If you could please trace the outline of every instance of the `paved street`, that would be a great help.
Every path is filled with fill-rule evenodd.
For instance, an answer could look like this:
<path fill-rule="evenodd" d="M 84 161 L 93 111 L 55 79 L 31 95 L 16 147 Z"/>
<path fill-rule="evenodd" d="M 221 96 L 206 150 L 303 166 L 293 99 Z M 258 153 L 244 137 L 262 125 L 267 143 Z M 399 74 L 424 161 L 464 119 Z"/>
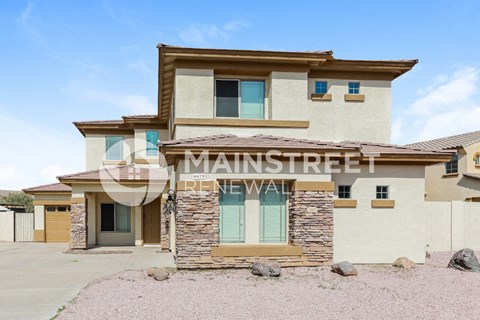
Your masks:
<path fill-rule="evenodd" d="M 79 291 L 94 279 L 125 270 L 146 268 L 152 266 L 174 266 L 172 254 L 157 253 L 158 248 L 136 248 L 132 247 L 120 248 L 124 250 L 131 250 L 133 253 L 123 254 L 66 254 L 62 253 L 67 249 L 67 244 L 13 243 L 0 243 L 0 319 L 51 319 L 56 313 L 58 309 L 65 305 L 75 297 Z"/>

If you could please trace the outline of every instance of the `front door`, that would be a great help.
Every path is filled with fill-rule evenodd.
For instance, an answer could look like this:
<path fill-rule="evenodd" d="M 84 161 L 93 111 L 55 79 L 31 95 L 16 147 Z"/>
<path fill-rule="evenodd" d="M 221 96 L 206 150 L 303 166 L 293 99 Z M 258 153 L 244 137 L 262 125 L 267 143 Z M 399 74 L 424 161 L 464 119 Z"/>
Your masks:
<path fill-rule="evenodd" d="M 144 244 L 160 244 L 160 212 L 161 208 L 160 203 L 160 199 L 156 199 L 156 200 L 150 203 L 143 206 L 143 224 Z"/>

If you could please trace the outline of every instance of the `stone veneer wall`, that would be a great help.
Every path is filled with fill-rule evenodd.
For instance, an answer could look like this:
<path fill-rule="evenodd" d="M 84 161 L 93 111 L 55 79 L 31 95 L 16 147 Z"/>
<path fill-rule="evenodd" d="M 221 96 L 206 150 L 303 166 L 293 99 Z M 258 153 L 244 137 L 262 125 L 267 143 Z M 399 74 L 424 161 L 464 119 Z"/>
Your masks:
<path fill-rule="evenodd" d="M 289 242 L 293 245 L 301 245 L 303 248 L 303 256 L 307 257 L 308 265 L 321 265 L 331 263 L 333 259 L 333 192 L 329 191 L 299 191 L 293 190 L 291 196 L 289 206 Z"/>
<path fill-rule="evenodd" d="M 87 233 L 87 208 L 85 203 L 71 204 L 71 230 L 70 249 L 87 249 L 88 244 Z"/>
<path fill-rule="evenodd" d="M 240 257 L 211 257 L 212 247 L 218 246 L 219 203 L 218 192 L 214 191 L 177 191 L 177 204 L 176 229 L 177 267 L 185 269 L 190 268 L 235 268 L 250 267 L 253 261 L 264 258 L 275 261 L 285 267 L 302 266 L 317 266 L 331 263 L 333 258 L 333 192 L 325 191 L 293 191 L 290 198 L 289 215 L 289 244 L 301 246 L 303 252 L 302 256 L 278 256 L 260 257 L 256 256 Z"/>
<path fill-rule="evenodd" d="M 161 221 L 160 232 L 160 243 L 162 251 L 166 252 L 171 250 L 170 249 L 170 214 L 165 211 L 163 207 L 164 203 L 162 200 L 160 211 L 161 217 L 160 216 Z"/>

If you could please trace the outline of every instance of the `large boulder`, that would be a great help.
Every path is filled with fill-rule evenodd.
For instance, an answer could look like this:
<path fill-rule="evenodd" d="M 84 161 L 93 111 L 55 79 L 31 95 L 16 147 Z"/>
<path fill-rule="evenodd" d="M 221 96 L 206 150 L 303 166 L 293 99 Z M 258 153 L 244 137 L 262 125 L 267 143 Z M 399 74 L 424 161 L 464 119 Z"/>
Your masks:
<path fill-rule="evenodd" d="M 350 262 L 346 261 L 342 261 L 331 266 L 332 270 L 332 272 L 339 274 L 343 276 L 357 276 L 358 272 L 355 268 Z"/>
<path fill-rule="evenodd" d="M 463 271 L 480 272 L 480 265 L 474 252 L 472 249 L 464 248 L 454 254 L 449 262 L 448 267 Z"/>
<path fill-rule="evenodd" d="M 162 268 L 156 268 L 153 272 L 153 278 L 158 281 L 162 281 L 168 279 L 169 277 L 169 273 L 166 269 Z"/>
<path fill-rule="evenodd" d="M 263 261 L 255 261 L 252 265 L 252 274 L 260 276 L 277 277 L 279 277 L 281 273 L 281 266 L 277 263 L 276 262 L 261 260 Z"/>
<path fill-rule="evenodd" d="M 394 261 L 392 265 L 395 267 L 400 268 L 408 269 L 412 269 L 416 267 L 416 264 L 412 261 L 409 259 L 405 257 L 400 257 Z"/>

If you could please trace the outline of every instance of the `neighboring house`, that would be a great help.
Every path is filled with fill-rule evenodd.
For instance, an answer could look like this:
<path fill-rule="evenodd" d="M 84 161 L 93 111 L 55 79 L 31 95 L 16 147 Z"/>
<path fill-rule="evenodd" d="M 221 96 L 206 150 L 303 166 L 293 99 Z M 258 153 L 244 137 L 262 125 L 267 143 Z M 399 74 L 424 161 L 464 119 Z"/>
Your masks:
<path fill-rule="evenodd" d="M 480 202 L 480 131 L 477 131 L 468 133 L 410 144 L 409 147 L 421 148 L 433 150 L 447 150 L 456 152 L 450 161 L 444 164 L 438 164 L 426 167 L 425 180 L 426 178 L 425 191 L 425 199 L 428 201 L 448 201 L 455 200 Z"/>
<path fill-rule="evenodd" d="M 347 60 L 334 59 L 332 51 L 308 52 L 289 52 L 184 48 L 159 45 L 158 114 L 124 117 L 120 120 L 76 122 L 76 126 L 85 137 L 87 171 L 58 177 L 61 184 L 32 188 L 24 191 L 35 195 L 36 229 L 36 241 L 50 241 L 50 229 L 62 219 L 65 229 L 70 225 L 70 249 L 84 249 L 96 245 L 157 245 L 174 253 L 179 268 L 245 267 L 260 256 L 274 259 L 285 266 L 316 266 L 347 259 L 353 262 L 374 263 L 391 262 L 399 256 L 407 256 L 417 262 L 424 262 L 424 176 L 425 166 L 448 161 L 452 155 L 448 152 L 390 145 L 391 125 L 391 85 L 393 80 L 413 68 L 417 60 L 381 61 Z M 328 170 L 329 158 L 343 165 L 355 160 L 357 171 L 349 173 Z M 265 163 L 255 163 L 255 158 L 275 160 L 279 168 L 271 170 Z M 151 166 L 168 165 L 168 175 L 161 171 L 152 179 Z M 306 169 L 304 159 L 317 157 L 320 162 Z M 164 203 L 171 205 L 176 195 L 176 210 L 165 210 Z M 155 187 L 161 191 L 151 199 L 145 199 Z M 372 156 L 375 160 L 375 172 L 369 172 Z M 65 217 L 70 210 L 70 222 Z M 268 184 L 278 189 L 274 192 Z"/>

